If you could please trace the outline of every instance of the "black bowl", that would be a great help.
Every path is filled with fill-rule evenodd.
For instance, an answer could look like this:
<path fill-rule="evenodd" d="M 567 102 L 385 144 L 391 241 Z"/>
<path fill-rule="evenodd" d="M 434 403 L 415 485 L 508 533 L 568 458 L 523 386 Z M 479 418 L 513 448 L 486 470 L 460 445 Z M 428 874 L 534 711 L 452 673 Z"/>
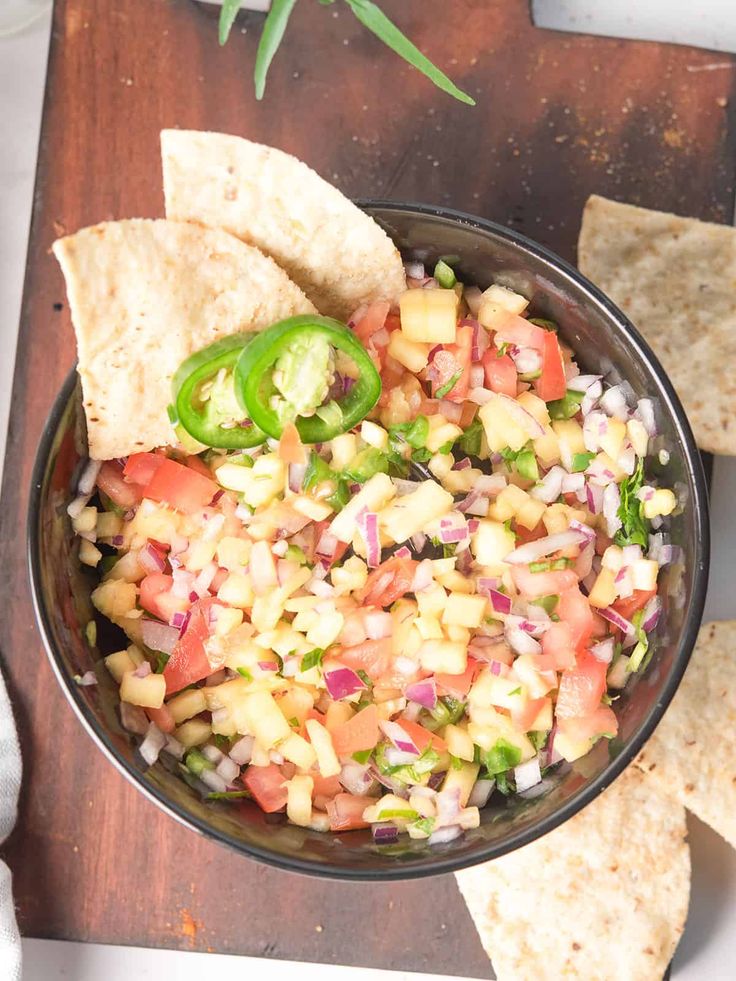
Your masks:
<path fill-rule="evenodd" d="M 383 226 L 406 255 L 433 262 L 439 255 L 458 255 L 460 278 L 484 287 L 496 279 L 529 297 L 535 314 L 556 320 L 584 369 L 603 372 L 610 381 L 628 381 L 637 396 L 654 398 L 659 434 L 653 445 L 669 450 L 668 463 L 648 460 L 648 475 L 677 490 L 682 509 L 668 520 L 668 533 L 682 550 L 683 564 L 665 567 L 662 586 L 664 613 L 657 630 L 652 661 L 643 676 L 634 676 L 616 705 L 620 733 L 614 741 L 601 740 L 587 756 L 570 765 L 562 764 L 547 779 L 539 797 L 495 802 L 483 810 L 481 827 L 439 847 L 408 839 L 392 846 L 374 844 L 368 831 L 330 835 L 273 822 L 250 802 L 206 802 L 162 761 L 148 768 L 137 752 L 134 739 L 120 726 L 116 686 L 100 665 L 98 686 L 80 687 L 73 678 L 91 669 L 110 648 L 100 617 L 98 646 L 89 646 L 83 628 L 94 617 L 89 598 L 95 575 L 80 567 L 66 509 L 87 451 L 84 422 L 76 373 L 71 373 L 58 397 L 40 443 L 33 476 L 28 526 L 31 579 L 36 611 L 50 661 L 65 694 L 88 732 L 119 770 L 149 798 L 181 823 L 245 854 L 281 868 L 335 878 L 396 879 L 443 873 L 497 857 L 546 833 L 572 816 L 605 789 L 636 755 L 661 718 L 683 675 L 697 634 L 706 590 L 709 547 L 707 492 L 701 462 L 683 409 L 659 362 L 623 314 L 573 268 L 524 237 L 485 220 L 420 205 L 366 202 L 361 205 Z"/>

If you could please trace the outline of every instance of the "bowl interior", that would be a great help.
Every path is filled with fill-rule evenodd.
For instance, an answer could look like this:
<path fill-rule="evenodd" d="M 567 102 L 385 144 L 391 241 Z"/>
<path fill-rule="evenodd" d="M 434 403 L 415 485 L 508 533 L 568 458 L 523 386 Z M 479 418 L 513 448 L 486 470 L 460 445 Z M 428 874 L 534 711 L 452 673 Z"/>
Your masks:
<path fill-rule="evenodd" d="M 601 740 L 590 754 L 573 764 L 563 764 L 546 777 L 537 796 L 495 801 L 483 810 L 481 826 L 440 847 L 406 839 L 395 845 L 374 845 L 369 832 L 327 835 L 292 826 L 265 815 L 251 802 L 205 802 L 162 760 L 149 769 L 136 751 L 134 739 L 120 726 L 117 687 L 102 666 L 97 669 L 98 686 L 80 687 L 73 681 L 120 645 L 120 637 L 99 618 L 97 646 L 88 645 L 84 629 L 94 612 L 89 599 L 96 575 L 80 566 L 66 509 L 87 452 L 84 421 L 76 373 L 71 374 L 58 398 L 40 446 L 34 476 L 29 522 L 30 561 L 35 603 L 47 649 L 59 681 L 86 728 L 121 771 L 149 797 L 182 822 L 249 855 L 285 868 L 327 876 L 361 878 L 400 878 L 444 872 L 495 857 L 546 832 L 570 816 L 610 783 L 644 743 L 673 695 L 689 657 L 700 620 L 707 577 L 708 536 L 706 490 L 700 460 L 680 404 L 653 355 L 617 309 L 567 265 L 525 239 L 488 222 L 427 207 L 366 203 L 365 208 L 384 226 L 405 255 L 432 263 L 439 255 L 459 257 L 458 278 L 484 287 L 496 280 L 528 296 L 535 314 L 558 321 L 563 338 L 576 350 L 582 369 L 604 373 L 608 381 L 628 381 L 637 396 L 654 398 L 659 434 L 653 446 L 669 450 L 669 462 L 647 461 L 650 475 L 675 488 L 684 507 L 669 520 L 667 531 L 681 549 L 682 561 L 665 569 L 661 589 L 664 608 L 649 669 L 634 678 L 615 705 L 621 731 L 614 741 Z"/>

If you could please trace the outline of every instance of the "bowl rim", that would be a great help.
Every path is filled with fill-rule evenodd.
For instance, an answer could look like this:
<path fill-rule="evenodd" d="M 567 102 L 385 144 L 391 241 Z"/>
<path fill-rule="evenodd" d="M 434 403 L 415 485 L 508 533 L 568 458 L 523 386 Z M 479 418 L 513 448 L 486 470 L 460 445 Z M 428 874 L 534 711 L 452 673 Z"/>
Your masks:
<path fill-rule="evenodd" d="M 684 461 L 693 489 L 692 509 L 696 544 L 696 558 L 689 615 L 679 638 L 672 668 L 652 709 L 638 730 L 615 759 L 564 804 L 531 827 L 511 833 L 503 844 L 488 843 L 473 855 L 457 857 L 429 854 L 419 863 L 383 869 L 363 869 L 338 862 L 328 865 L 315 860 L 284 856 L 259 845 L 249 844 L 213 827 L 182 808 L 145 780 L 144 774 L 119 755 L 73 681 L 64 670 L 53 646 L 50 616 L 41 595 L 40 531 L 39 520 L 43 479 L 52 444 L 62 416 L 77 383 L 76 365 L 68 374 L 44 424 L 33 465 L 26 526 L 28 566 L 32 601 L 44 648 L 60 687 L 87 733 L 116 768 L 152 803 L 185 827 L 238 852 L 275 868 L 322 878 L 347 881 L 406 880 L 454 872 L 499 857 L 548 834 L 588 805 L 624 771 L 651 735 L 678 688 L 692 652 L 702 618 L 708 579 L 710 547 L 708 493 L 702 462 L 685 411 L 665 371 L 651 349 L 622 311 L 600 290 L 564 259 L 511 228 L 464 212 L 426 204 L 360 198 L 355 203 L 382 223 L 376 212 L 395 212 L 443 219 L 506 239 L 522 252 L 548 264 L 594 301 L 627 339 L 632 348 L 657 377 L 665 405 L 684 448 Z"/>

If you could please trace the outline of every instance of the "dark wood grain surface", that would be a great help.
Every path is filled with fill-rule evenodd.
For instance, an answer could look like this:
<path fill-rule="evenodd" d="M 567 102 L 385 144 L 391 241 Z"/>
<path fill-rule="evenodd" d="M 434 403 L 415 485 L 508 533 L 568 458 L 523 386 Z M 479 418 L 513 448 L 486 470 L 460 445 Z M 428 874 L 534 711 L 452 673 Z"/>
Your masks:
<path fill-rule="evenodd" d="M 0 620 L 0 646 L 21 733 L 25 775 L 18 826 L 5 852 L 13 870 L 22 931 L 35 936 L 201 949 L 490 977 L 490 968 L 451 878 L 383 885 L 326 883 L 278 872 L 226 852 L 179 827 L 149 804 L 102 758 L 69 710 L 41 651 L 28 593 L 23 529 L 31 462 L 45 416 L 75 353 L 61 275 L 47 249 L 57 235 L 103 219 L 163 213 L 157 135 L 166 125 L 236 132 L 295 152 L 349 194 L 447 204 L 505 222 L 572 258 L 582 204 L 591 191 L 718 221 L 729 221 L 733 212 L 733 163 L 736 147 L 733 58 L 677 47 L 557 34 L 533 29 L 523 0 L 385 1 L 385 7 L 407 31 L 479 101 L 474 111 L 443 96 L 358 27 L 344 7 L 299 3 L 261 104 L 254 102 L 251 78 L 260 16 L 243 14 L 226 49 L 217 48 L 215 9 L 183 0 L 56 0 L 54 23 L 0 521 L 0 585 L 5 604 Z M 729 67 L 708 70 L 714 59 Z"/>

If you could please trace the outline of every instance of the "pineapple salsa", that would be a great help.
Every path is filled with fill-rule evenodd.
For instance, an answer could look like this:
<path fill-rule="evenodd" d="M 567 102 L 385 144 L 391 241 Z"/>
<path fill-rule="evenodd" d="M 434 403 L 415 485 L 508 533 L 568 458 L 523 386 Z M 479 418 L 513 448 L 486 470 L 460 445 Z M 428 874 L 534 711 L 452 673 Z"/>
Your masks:
<path fill-rule="evenodd" d="M 97 464 L 70 510 L 82 560 L 102 576 L 91 599 L 99 612 L 124 630 L 131 644 L 104 659 L 120 688 L 122 724 L 144 737 L 139 750 L 149 764 L 168 753 L 188 781 L 210 799 L 252 798 L 265 812 L 282 812 L 295 825 L 335 832 L 370 827 L 376 842 L 392 842 L 401 834 L 442 843 L 477 825 L 490 796 L 539 793 L 545 772 L 561 760 L 574 761 L 617 732 L 615 700 L 630 675 L 647 665 L 650 633 L 659 619 L 658 573 L 675 554 L 659 527 L 677 505 L 673 491 L 648 485 L 642 472 L 654 426 L 653 404 L 581 371 L 551 322 L 528 316 L 526 298 L 496 284 L 484 291 L 459 284 L 451 267 L 441 260 L 429 276 L 420 262 L 407 264 L 407 290 L 394 308 L 380 300 L 356 311 L 347 327 L 309 314 L 203 352 L 183 365 L 175 381 L 173 418 L 180 441 L 176 446 Z"/>

